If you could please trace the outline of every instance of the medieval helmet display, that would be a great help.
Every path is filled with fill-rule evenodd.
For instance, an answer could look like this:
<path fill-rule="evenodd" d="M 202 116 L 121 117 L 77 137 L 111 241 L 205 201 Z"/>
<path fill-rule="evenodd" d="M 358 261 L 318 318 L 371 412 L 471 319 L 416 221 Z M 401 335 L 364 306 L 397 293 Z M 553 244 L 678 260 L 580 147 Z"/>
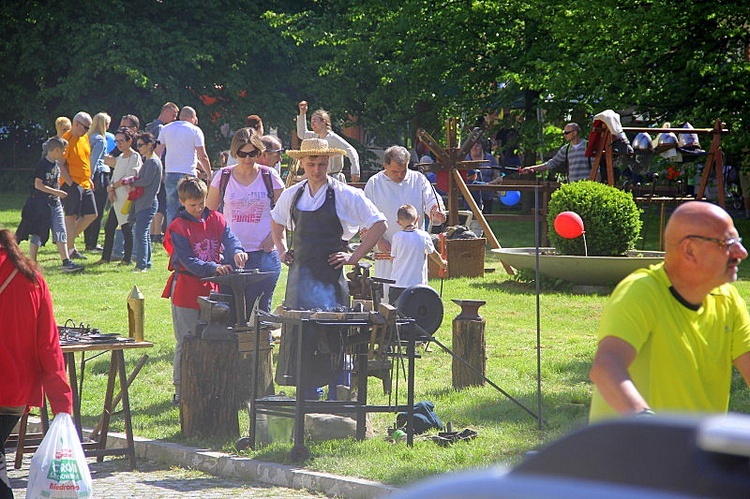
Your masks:
<path fill-rule="evenodd" d="M 678 137 L 678 147 L 689 149 L 689 148 L 696 149 L 700 148 L 698 137 L 697 133 L 681 133 Z M 682 128 L 688 129 L 692 129 L 694 128 L 688 121 L 682 124 Z"/>
<path fill-rule="evenodd" d="M 654 147 L 653 141 L 651 137 L 648 133 L 642 132 L 637 134 L 633 140 L 632 145 L 635 152 L 647 152 L 653 151 Z"/>

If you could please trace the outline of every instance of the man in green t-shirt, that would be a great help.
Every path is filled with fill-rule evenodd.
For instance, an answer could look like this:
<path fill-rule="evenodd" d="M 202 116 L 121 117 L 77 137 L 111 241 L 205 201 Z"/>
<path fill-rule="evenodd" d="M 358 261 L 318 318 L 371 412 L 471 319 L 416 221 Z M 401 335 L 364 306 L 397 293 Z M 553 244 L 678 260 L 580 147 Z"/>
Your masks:
<path fill-rule="evenodd" d="M 748 255 L 730 216 L 721 208 L 713 204 L 695 201 L 683 204 L 675 210 L 665 229 L 666 252 L 663 263 L 634 272 L 616 287 L 604 309 L 598 332 L 599 343 L 590 374 L 595 386 L 590 415 L 591 422 L 618 416 L 678 412 L 711 413 L 727 412 L 733 364 L 750 385 L 750 318 L 745 303 L 731 282 L 737 279 L 738 266 Z"/>

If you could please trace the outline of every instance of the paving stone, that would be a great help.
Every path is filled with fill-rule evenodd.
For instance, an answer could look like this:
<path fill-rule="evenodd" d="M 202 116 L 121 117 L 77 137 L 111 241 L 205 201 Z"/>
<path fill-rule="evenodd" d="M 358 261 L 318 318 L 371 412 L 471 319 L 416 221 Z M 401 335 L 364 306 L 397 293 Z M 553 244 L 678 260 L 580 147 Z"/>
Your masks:
<path fill-rule="evenodd" d="M 261 497 L 268 498 L 333 497 L 367 499 L 376 499 L 392 494 L 397 488 L 369 480 L 311 471 L 294 466 L 256 460 L 204 449 L 198 449 L 176 443 L 159 441 L 135 436 L 134 443 L 137 459 L 137 471 L 128 472 L 126 458 L 105 458 L 104 463 L 97 463 L 95 458 L 89 459 L 94 485 L 95 497 L 117 497 L 159 499 L 163 498 L 182 497 L 207 499 L 228 497 L 249 498 Z M 21 470 L 11 470 L 10 475 L 15 481 L 12 486 L 21 490 L 15 494 L 17 499 L 24 496 L 31 456 L 27 454 Z M 107 448 L 122 448 L 126 444 L 125 435 L 120 433 L 108 433 Z M 39 432 L 39 422 L 30 420 L 29 432 Z M 12 469 L 14 457 L 9 448 L 8 461 Z"/>
<path fill-rule="evenodd" d="M 93 458 L 88 460 L 93 482 L 94 495 L 98 498 L 135 498 L 164 499 L 177 497 L 191 499 L 256 498 L 294 499 L 303 498 L 326 497 L 319 494 L 313 494 L 306 491 L 270 486 L 260 483 L 248 483 L 220 478 L 198 471 L 167 466 L 142 460 L 138 461 L 138 470 L 133 472 L 128 471 L 128 461 L 124 458 L 107 458 L 100 464 Z M 7 455 L 10 466 L 9 474 L 15 497 L 19 499 L 25 496 L 31 457 L 25 455 L 23 465 L 20 470 L 13 469 L 14 454 Z"/>

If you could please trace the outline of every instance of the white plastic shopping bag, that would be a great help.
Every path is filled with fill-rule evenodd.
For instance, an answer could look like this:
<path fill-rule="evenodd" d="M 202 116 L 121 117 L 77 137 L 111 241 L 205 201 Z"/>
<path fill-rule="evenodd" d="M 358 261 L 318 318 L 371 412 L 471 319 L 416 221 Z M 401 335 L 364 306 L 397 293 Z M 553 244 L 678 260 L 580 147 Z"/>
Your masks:
<path fill-rule="evenodd" d="M 39 447 L 32 458 L 29 475 L 26 498 L 41 499 L 66 499 L 93 498 L 92 481 L 88 466 L 78 434 L 70 415 L 66 413 L 59 413 L 55 417 Z"/>

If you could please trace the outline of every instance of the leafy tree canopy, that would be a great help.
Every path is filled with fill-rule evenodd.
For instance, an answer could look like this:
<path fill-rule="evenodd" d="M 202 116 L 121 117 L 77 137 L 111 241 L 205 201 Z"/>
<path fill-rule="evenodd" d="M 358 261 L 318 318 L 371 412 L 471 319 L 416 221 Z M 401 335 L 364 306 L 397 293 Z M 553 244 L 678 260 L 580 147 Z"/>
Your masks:
<path fill-rule="evenodd" d="M 291 130 L 298 100 L 308 99 L 312 108 L 325 107 L 341 122 L 356 116 L 382 144 L 404 141 L 417 126 L 437 133 L 445 116 L 462 116 L 468 126 L 486 109 L 520 107 L 529 117 L 542 108 L 548 121 L 588 120 L 591 114 L 609 108 L 645 116 L 653 123 L 691 121 L 695 126 L 708 127 L 719 116 L 737 132 L 726 143 L 738 147 L 749 146 L 747 95 L 750 72 L 748 57 L 750 3 L 739 0 L 665 2 L 601 0 L 593 5 L 556 0 L 270 0 L 266 2 L 213 0 L 136 0 L 126 3 L 63 4 L 33 1 L 4 3 L 0 7 L 0 79 L 0 116 L 3 122 L 35 122 L 51 128 L 53 117 L 84 109 L 94 113 L 104 109 L 116 119 L 123 113 L 136 113 L 144 123 L 155 117 L 161 104 L 169 100 L 196 107 L 207 136 L 216 135 L 219 122 L 238 128 L 246 114 L 257 113 L 283 134 Z M 552 146 L 544 143 L 541 127 L 529 120 L 524 131 L 528 144 L 541 151 Z"/>

